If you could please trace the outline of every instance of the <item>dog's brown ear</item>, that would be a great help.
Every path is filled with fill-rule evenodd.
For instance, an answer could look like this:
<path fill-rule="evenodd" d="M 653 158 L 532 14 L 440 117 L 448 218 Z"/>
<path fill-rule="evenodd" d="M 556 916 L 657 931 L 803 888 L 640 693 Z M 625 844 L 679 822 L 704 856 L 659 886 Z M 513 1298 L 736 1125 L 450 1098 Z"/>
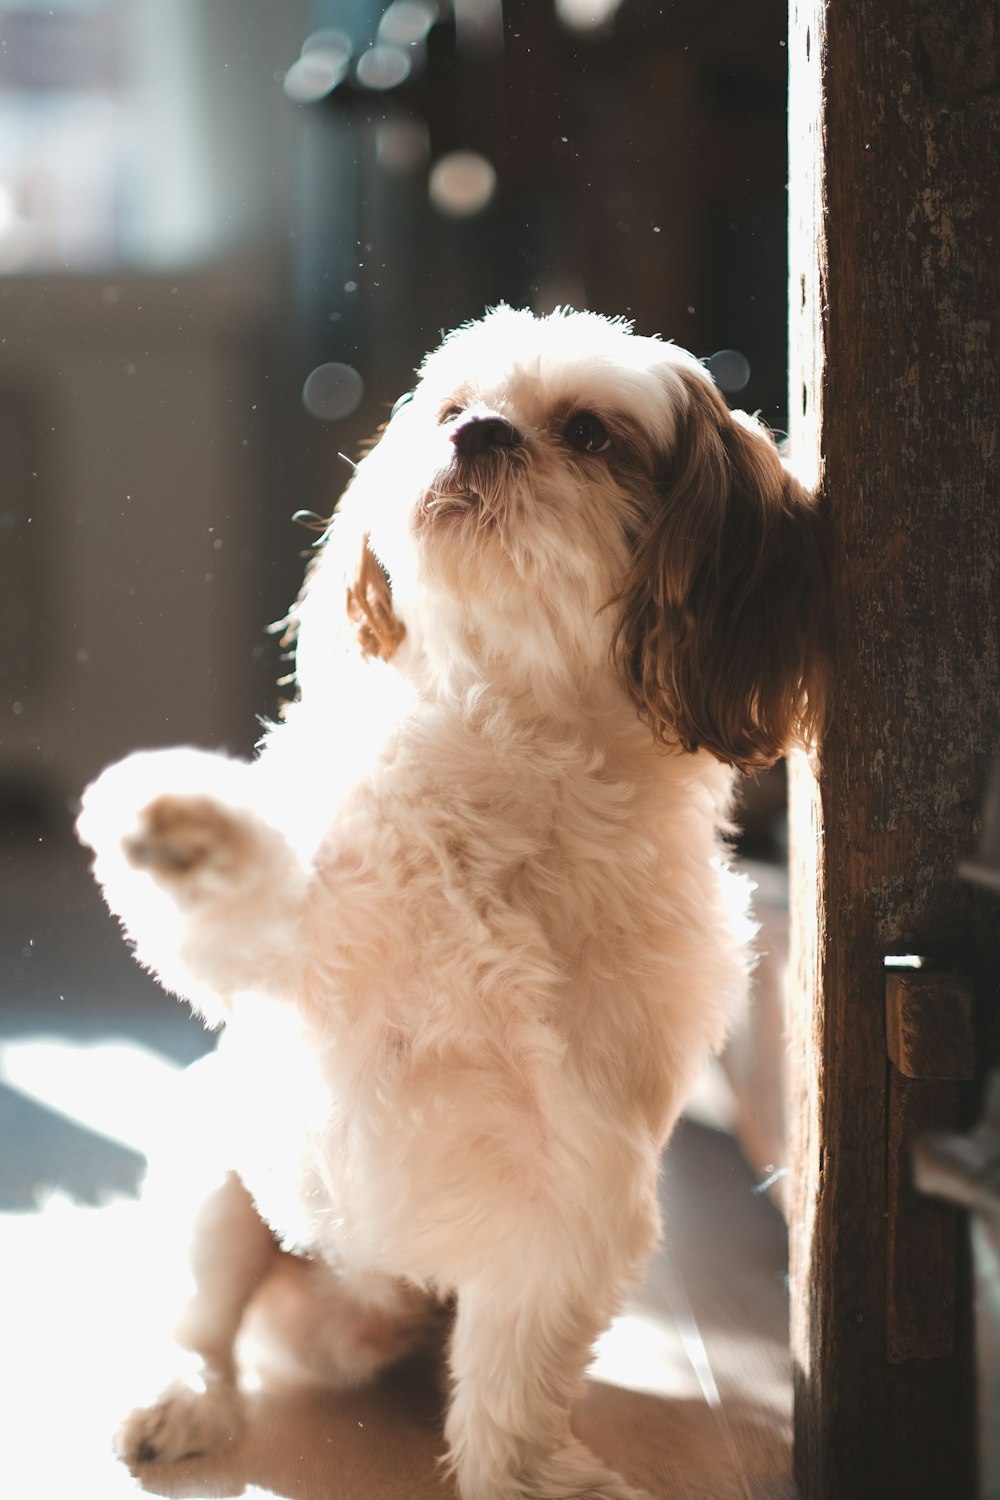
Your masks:
<path fill-rule="evenodd" d="M 623 680 L 659 742 L 693 751 L 702 747 L 745 772 L 770 765 L 795 742 L 808 743 L 820 734 L 824 717 L 826 676 L 824 638 L 827 591 L 827 558 L 823 523 L 809 494 L 785 471 L 770 435 L 751 419 L 732 414 L 717 390 L 694 373 L 681 372 L 689 399 L 660 488 L 659 501 L 635 547 L 630 573 L 616 603 L 621 610 L 614 645 Z"/>
<path fill-rule="evenodd" d="M 368 534 L 364 533 L 354 575 L 348 578 L 346 594 L 347 615 L 355 628 L 355 638 L 363 654 L 387 660 L 393 656 L 406 634 L 405 626 L 393 610 L 392 590 L 387 573 L 371 549 Z"/>
<path fill-rule="evenodd" d="M 364 655 L 374 655 L 386 661 L 396 652 L 406 633 L 406 627 L 393 608 L 393 594 L 387 572 L 373 552 L 365 531 L 353 576 L 348 578 L 346 593 L 349 620 L 354 627 L 354 637 Z"/>

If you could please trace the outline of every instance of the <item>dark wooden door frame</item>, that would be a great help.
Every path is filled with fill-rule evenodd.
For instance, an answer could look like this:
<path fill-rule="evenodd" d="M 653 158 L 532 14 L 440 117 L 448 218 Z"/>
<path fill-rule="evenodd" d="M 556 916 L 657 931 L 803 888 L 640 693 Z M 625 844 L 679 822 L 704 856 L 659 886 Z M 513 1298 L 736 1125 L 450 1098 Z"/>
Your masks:
<path fill-rule="evenodd" d="M 884 959 L 893 953 L 927 954 L 933 967 L 965 971 L 975 992 L 980 1065 L 996 1052 L 995 1004 L 1000 962 L 1000 913 L 996 899 L 962 883 L 956 865 L 974 846 L 980 801 L 1000 738 L 1000 379 L 1000 20 L 993 0 L 790 0 L 791 452 L 802 477 L 819 485 L 833 530 L 833 710 L 820 755 L 792 771 L 793 887 L 791 1284 L 797 1481 L 805 1500 L 968 1500 L 975 1492 L 975 1410 L 968 1265 L 959 1222 L 924 1207 L 909 1188 L 909 1138 L 922 1124 L 948 1124 L 974 1106 L 975 1086 L 901 1079 L 886 1050 Z"/>

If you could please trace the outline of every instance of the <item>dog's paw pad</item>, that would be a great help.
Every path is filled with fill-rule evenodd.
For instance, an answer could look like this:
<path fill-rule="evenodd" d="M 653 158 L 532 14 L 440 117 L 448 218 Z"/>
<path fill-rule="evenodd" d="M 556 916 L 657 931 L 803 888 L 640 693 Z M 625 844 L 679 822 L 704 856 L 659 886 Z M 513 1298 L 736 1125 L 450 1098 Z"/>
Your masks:
<path fill-rule="evenodd" d="M 123 1421 L 114 1436 L 114 1447 L 119 1456 L 131 1466 L 157 1462 L 169 1462 L 207 1452 L 235 1439 L 243 1430 L 242 1400 L 234 1386 L 223 1382 L 204 1383 L 179 1380 L 168 1387 L 152 1405 L 134 1409 Z"/>
<path fill-rule="evenodd" d="M 181 881 L 197 872 L 211 872 L 223 877 L 236 873 L 247 846 L 247 831 L 240 816 L 209 796 L 164 794 L 151 801 L 139 814 L 136 827 L 122 839 L 122 845 L 127 859 L 134 868 L 143 869 L 164 881 Z"/>

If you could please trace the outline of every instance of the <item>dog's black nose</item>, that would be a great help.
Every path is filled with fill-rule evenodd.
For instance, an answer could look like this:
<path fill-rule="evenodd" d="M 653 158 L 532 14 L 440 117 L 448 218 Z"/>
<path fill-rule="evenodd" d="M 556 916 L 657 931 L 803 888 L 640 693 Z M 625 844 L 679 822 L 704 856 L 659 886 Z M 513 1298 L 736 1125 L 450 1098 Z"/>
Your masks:
<path fill-rule="evenodd" d="M 490 448 L 508 448 L 520 445 L 523 440 L 516 428 L 504 418 L 494 414 L 475 415 L 471 414 L 459 423 L 450 435 L 458 454 L 464 458 L 472 458 Z"/>

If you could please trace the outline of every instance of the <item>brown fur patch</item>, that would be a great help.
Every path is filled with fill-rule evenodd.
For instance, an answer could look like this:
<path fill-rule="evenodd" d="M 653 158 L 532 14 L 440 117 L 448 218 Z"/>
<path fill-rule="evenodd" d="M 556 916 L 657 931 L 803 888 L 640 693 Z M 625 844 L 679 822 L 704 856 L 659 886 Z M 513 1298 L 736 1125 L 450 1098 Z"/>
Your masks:
<path fill-rule="evenodd" d="M 389 660 L 395 652 L 406 635 L 405 627 L 393 610 L 391 585 L 384 569 L 370 548 L 368 535 L 365 534 L 354 578 L 347 585 L 347 614 L 356 627 L 355 637 L 363 654 Z"/>
<path fill-rule="evenodd" d="M 821 732 L 825 709 L 826 660 L 824 638 L 827 591 L 825 527 L 810 495 L 785 471 L 770 435 L 736 422 L 718 391 L 697 376 L 680 371 L 690 399 L 659 487 L 657 505 L 635 545 L 631 570 L 615 603 L 622 609 L 613 647 L 622 675 L 639 711 L 661 743 L 691 751 L 704 748 L 745 772 L 770 765 L 795 742 L 809 742 Z"/>

